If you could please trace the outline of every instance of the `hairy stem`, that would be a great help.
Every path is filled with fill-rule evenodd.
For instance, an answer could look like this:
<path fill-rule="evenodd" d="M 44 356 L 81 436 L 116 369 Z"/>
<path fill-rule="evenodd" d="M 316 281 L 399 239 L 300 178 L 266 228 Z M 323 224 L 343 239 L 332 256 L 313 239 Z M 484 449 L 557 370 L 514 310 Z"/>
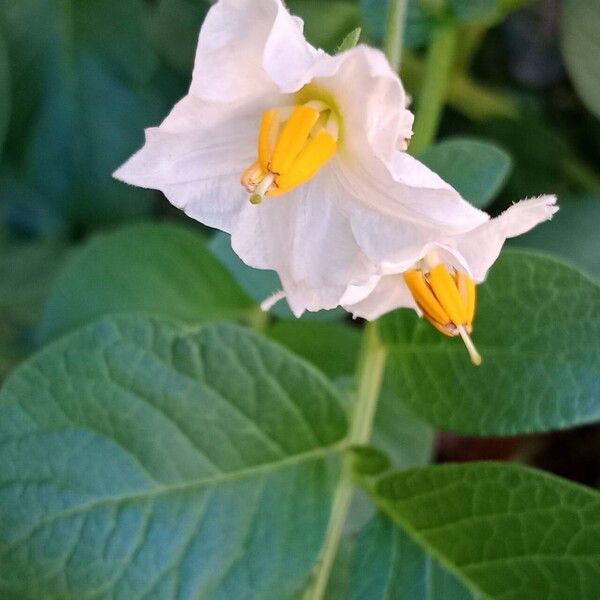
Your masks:
<path fill-rule="evenodd" d="M 415 133 L 410 146 L 411 153 L 419 154 L 429 147 L 437 133 L 442 112 L 446 99 L 453 69 L 455 62 L 456 50 L 458 43 L 458 27 L 452 23 L 446 23 L 438 26 L 428 51 L 425 75 L 419 94 L 417 110 L 415 120 Z"/>
<path fill-rule="evenodd" d="M 384 46 L 385 53 L 393 69 L 398 72 L 400 67 L 403 45 L 406 13 L 408 0 L 391 0 L 389 7 L 386 32 Z"/>
<path fill-rule="evenodd" d="M 358 389 L 347 442 L 349 447 L 367 444 L 370 438 L 384 374 L 386 359 L 386 350 L 379 338 L 376 322 L 367 323 L 363 338 L 363 344 L 358 369 Z M 320 600 L 324 597 L 339 545 L 343 535 L 345 524 L 354 493 L 354 486 L 351 455 L 347 454 L 343 457 L 342 468 L 337 488 L 333 499 L 331 516 L 320 560 L 317 566 L 316 579 L 309 595 L 312 600 Z"/>

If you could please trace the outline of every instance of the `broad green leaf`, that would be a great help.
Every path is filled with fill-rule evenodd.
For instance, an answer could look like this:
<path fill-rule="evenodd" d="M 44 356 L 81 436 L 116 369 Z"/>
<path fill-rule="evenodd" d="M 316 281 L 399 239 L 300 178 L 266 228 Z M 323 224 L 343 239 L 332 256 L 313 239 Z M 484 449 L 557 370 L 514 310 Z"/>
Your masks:
<path fill-rule="evenodd" d="M 471 127 L 476 135 L 491 139 L 509 153 L 513 160 L 513 169 L 506 183 L 504 194 L 513 201 L 546 193 L 556 193 L 560 196 L 566 193 L 572 192 L 572 180 L 569 173 L 574 164 L 578 167 L 579 160 L 570 140 L 550 121 L 540 121 L 536 115 L 530 112 L 517 119 L 497 119 L 480 122 Z"/>
<path fill-rule="evenodd" d="M 600 278 L 600 261 L 598 255 L 598 229 L 600 222 L 600 194 L 590 194 L 578 197 L 560 197 L 560 210 L 550 223 L 542 227 L 536 228 L 524 235 L 514 239 L 513 246 L 528 247 L 551 252 L 562 257 L 577 266 L 587 271 L 597 278 Z"/>
<path fill-rule="evenodd" d="M 160 57 L 170 66 L 191 75 L 200 28 L 210 6 L 210 2 L 202 0 L 160 0 L 153 9 L 151 25 L 153 42 Z"/>
<path fill-rule="evenodd" d="M 425 465 L 431 462 L 434 449 L 434 431 L 429 425 L 415 415 L 394 390 L 392 374 L 396 367 L 393 361 L 388 367 L 382 388 L 375 418 L 371 442 L 377 449 L 386 453 L 392 462 L 393 467 L 397 469 L 405 469 Z"/>
<path fill-rule="evenodd" d="M 472 138 L 462 138 L 458 137 L 445 140 L 428 149 L 420 158 L 424 163 L 459 191 L 464 198 L 476 206 L 483 207 L 493 199 L 501 189 L 511 169 L 511 159 L 509 155 L 492 143 Z"/>
<path fill-rule="evenodd" d="M 9 122 L 11 109 L 10 84 L 10 76 L 8 56 L 4 40 L 0 31 L 0 159 L 2 155 L 2 150 Z"/>
<path fill-rule="evenodd" d="M 484 284 L 479 286 L 479 300 L 473 338 L 483 357 L 483 364 L 477 368 L 471 365 L 460 339 L 448 339 L 408 310 L 396 311 L 380 321 L 384 341 L 390 345 L 390 359 L 394 367 L 397 395 L 420 417 L 443 429 L 478 435 L 503 435 L 565 428 L 598 420 L 600 415 L 600 287 L 578 271 L 550 258 L 525 252 L 505 251 Z"/>
<path fill-rule="evenodd" d="M 286 3 L 291 13 L 303 19 L 305 24 L 304 31 L 307 38 L 313 45 L 333 53 L 347 33 L 361 26 L 360 12 L 359 8 L 355 3 L 344 0 L 330 0 L 326 2 L 316 2 L 312 0 L 287 0 Z"/>
<path fill-rule="evenodd" d="M 159 100 L 149 89 L 148 84 L 154 71 L 154 57 L 146 30 L 145 13 L 140 0 L 67 0 L 60 2 L 49 0 L 21 0 L 0 3 L 0 20 L 4 26 L 11 59 L 13 106 L 17 106 L 5 152 L 23 180 L 61 213 L 77 223 L 106 222 L 148 213 L 152 196 L 149 192 L 126 186 L 112 179 L 111 173 L 143 143 L 143 128 L 156 123 L 163 109 Z"/>
<path fill-rule="evenodd" d="M 336 455 L 347 424 L 335 390 L 320 373 L 279 347 L 237 326 L 216 325 L 194 328 L 151 317 L 106 318 L 53 343 L 14 373 L 0 393 L 0 595 L 4 598 L 190 598 L 283 599 L 292 597 L 305 585 L 320 548 L 327 525 L 335 474 L 327 459 Z"/>
<path fill-rule="evenodd" d="M 239 318 L 259 310 L 237 285 L 227 271 L 216 261 L 198 233 L 180 226 L 153 224 L 143 224 L 122 228 L 112 233 L 97 235 L 72 255 L 58 276 L 45 306 L 41 329 L 42 338 L 48 339 L 88 323 L 100 316 L 119 312 L 140 311 L 162 314 L 190 323 L 217 318 Z"/>
<path fill-rule="evenodd" d="M 600 594 L 600 493 L 547 474 L 517 465 L 488 463 L 437 466 L 390 474 L 367 486 L 380 508 L 421 546 L 482 597 L 509 600 L 530 600 L 534 598 L 576 598 L 580 600 L 595 600 Z"/>
<path fill-rule="evenodd" d="M 350 583 L 348 600 L 386 600 L 392 598 L 411 600 L 472 600 L 476 598 L 456 577 L 443 568 L 437 561 L 423 551 L 408 535 L 398 528 L 383 514 L 377 514 L 364 529 L 357 541 L 351 567 L 352 579 Z"/>
<path fill-rule="evenodd" d="M 229 234 L 218 232 L 213 238 L 210 245 L 214 254 L 224 266 L 228 269 L 235 279 L 249 296 L 259 303 L 281 290 L 281 283 L 275 271 L 255 269 L 248 266 L 232 251 Z M 348 315 L 342 308 L 331 310 L 326 310 L 315 313 L 306 312 L 302 317 L 303 320 L 338 320 Z M 281 300 L 270 310 L 270 314 L 280 318 L 296 320 L 285 300 Z"/>
<path fill-rule="evenodd" d="M 38 321 L 44 300 L 57 269 L 64 257 L 65 249 L 61 243 L 53 241 L 39 241 L 35 242 L 0 246 L 0 380 L 17 363 L 26 355 L 33 345 L 32 332 Z"/>
<path fill-rule="evenodd" d="M 268 329 L 267 334 L 270 338 L 282 344 L 294 352 L 310 361 L 332 378 L 353 374 L 356 370 L 358 355 L 361 343 L 361 329 L 340 323 L 332 323 L 309 321 L 282 321 L 275 324 Z"/>
<path fill-rule="evenodd" d="M 575 86 L 586 105 L 596 116 L 600 117 L 600 40 L 597 33 L 600 28 L 600 0 L 565 0 L 562 5 L 561 34 L 562 47 L 567 68 Z"/>

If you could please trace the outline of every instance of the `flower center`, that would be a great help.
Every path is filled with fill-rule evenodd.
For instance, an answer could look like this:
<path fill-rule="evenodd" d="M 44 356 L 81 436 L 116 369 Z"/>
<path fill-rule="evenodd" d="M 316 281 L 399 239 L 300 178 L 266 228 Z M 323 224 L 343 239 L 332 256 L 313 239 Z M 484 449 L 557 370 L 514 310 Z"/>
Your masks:
<path fill-rule="evenodd" d="M 276 196 L 284 194 L 313 178 L 317 173 L 336 153 L 339 134 L 339 122 L 334 112 L 326 103 L 319 101 L 312 101 L 300 106 L 270 109 L 263 114 L 258 140 L 258 159 L 243 174 L 241 182 L 251 196 L 250 201 L 255 204 L 260 203 L 265 196 Z"/>
<path fill-rule="evenodd" d="M 472 331 L 476 305 L 476 285 L 472 278 L 463 272 L 452 269 L 452 275 L 447 266 L 440 261 L 436 252 L 431 252 L 420 262 L 418 268 L 404 272 L 404 278 L 417 304 L 425 316 L 434 327 L 444 334 L 450 336 L 456 336 L 460 335 L 469 353 L 472 362 L 476 365 L 481 365 L 481 358 L 469 335 Z"/>

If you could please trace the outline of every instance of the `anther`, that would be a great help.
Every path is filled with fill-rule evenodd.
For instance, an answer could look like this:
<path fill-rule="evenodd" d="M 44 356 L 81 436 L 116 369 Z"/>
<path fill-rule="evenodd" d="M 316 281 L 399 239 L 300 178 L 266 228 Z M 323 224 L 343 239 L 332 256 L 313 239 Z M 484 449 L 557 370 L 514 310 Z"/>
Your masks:
<path fill-rule="evenodd" d="M 464 272 L 456 271 L 451 275 L 446 265 L 442 263 L 436 252 L 430 252 L 415 269 L 408 271 L 404 274 L 405 281 L 422 313 L 436 329 L 448 336 L 460 336 L 468 351 L 473 365 L 480 365 L 482 360 L 470 336 L 475 311 L 476 297 L 476 290 L 474 281 Z"/>
<path fill-rule="evenodd" d="M 336 153 L 339 134 L 339 125 L 337 117 L 328 105 L 322 101 L 314 100 L 300 106 L 267 110 L 263 116 L 258 138 L 258 160 L 250 166 L 242 176 L 242 183 L 250 195 L 250 202 L 257 205 L 267 196 L 280 196 L 312 179 L 317 173 Z"/>

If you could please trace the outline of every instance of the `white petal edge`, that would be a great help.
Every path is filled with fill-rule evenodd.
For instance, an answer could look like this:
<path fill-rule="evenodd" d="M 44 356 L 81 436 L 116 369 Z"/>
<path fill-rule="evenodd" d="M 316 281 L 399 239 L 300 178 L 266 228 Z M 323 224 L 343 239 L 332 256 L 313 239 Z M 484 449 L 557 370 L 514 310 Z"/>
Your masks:
<path fill-rule="evenodd" d="M 128 184 L 162 191 L 173 205 L 183 210 L 191 217 L 209 226 L 230 232 L 232 220 L 247 201 L 247 196 L 240 183 L 240 176 L 255 157 L 256 133 L 260 117 L 256 115 L 247 115 L 232 107 L 228 116 L 222 108 L 202 101 L 192 96 L 187 96 L 177 104 L 160 127 L 147 129 L 145 145 L 114 173 L 114 177 Z"/>
<path fill-rule="evenodd" d="M 556 205 L 556 196 L 546 195 L 536 198 L 523 200 L 513 205 L 496 218 L 470 232 L 449 240 L 444 244 L 450 252 L 455 253 L 460 261 L 467 265 L 474 279 L 478 282 L 484 281 L 488 271 L 498 257 L 506 239 L 518 236 L 528 231 L 537 225 L 551 219 L 559 209 Z"/>
<path fill-rule="evenodd" d="M 367 296 L 367 297 L 357 302 L 348 302 L 349 298 L 346 296 L 343 300 L 343 307 L 348 311 L 352 313 L 354 317 L 360 317 L 369 320 L 375 320 L 387 313 L 399 308 L 411 308 L 420 312 L 406 284 L 402 275 L 397 274 L 380 277 L 376 285 Z"/>
<path fill-rule="evenodd" d="M 254 98 L 279 87 L 284 93 L 295 91 L 305 83 L 314 62 L 319 54 L 304 38 L 300 19 L 291 16 L 280 0 L 219 0 L 208 12 L 201 30 L 190 92 L 200 98 L 215 102 L 232 102 Z"/>

